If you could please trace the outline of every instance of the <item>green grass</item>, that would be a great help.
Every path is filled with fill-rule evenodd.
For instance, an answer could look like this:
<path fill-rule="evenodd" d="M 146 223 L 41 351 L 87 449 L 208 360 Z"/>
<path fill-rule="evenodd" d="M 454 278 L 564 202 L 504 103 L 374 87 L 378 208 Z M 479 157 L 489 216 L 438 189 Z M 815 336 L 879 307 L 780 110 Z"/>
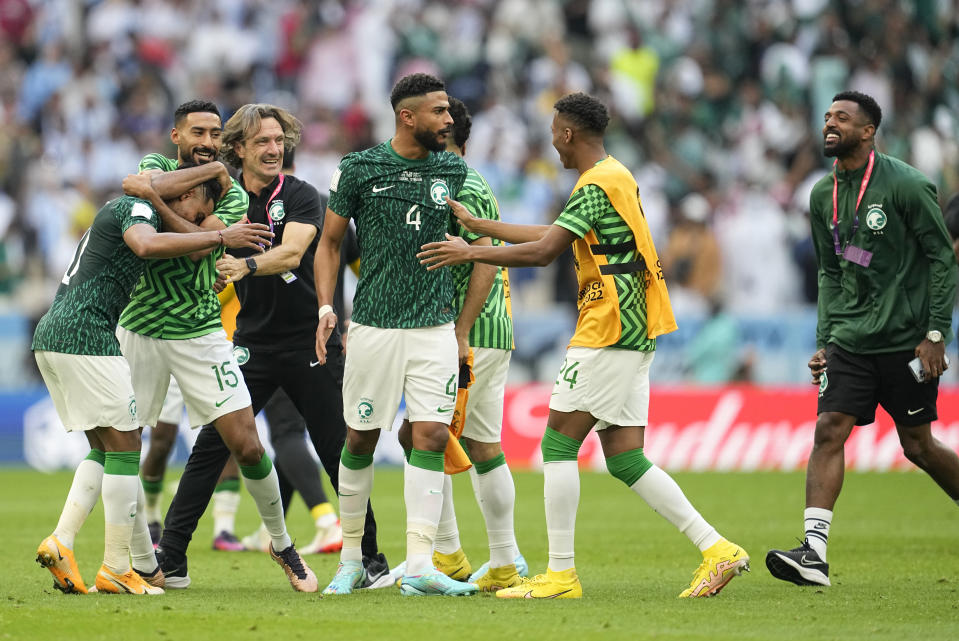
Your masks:
<path fill-rule="evenodd" d="M 488 595 L 465 598 L 405 598 L 393 589 L 322 598 L 292 592 L 280 570 L 264 554 L 212 552 L 210 517 L 205 515 L 190 553 L 191 588 L 142 599 L 110 595 L 68 596 L 51 589 L 52 577 L 33 562 L 35 546 L 54 526 L 70 482 L 69 472 L 47 475 L 23 469 L 0 468 L 0 639 L 138 639 L 161 640 L 208 639 L 353 639 L 428 640 L 452 638 L 500 639 L 755 639 L 759 640 L 952 639 L 959 637 L 959 509 L 926 477 L 920 473 L 848 474 L 830 545 L 833 588 L 799 588 L 770 578 L 762 561 L 769 547 L 792 547 L 801 529 L 802 474 L 676 474 L 677 479 L 699 510 L 721 531 L 751 552 L 753 572 L 733 581 L 717 599 L 677 600 L 701 558 L 691 544 L 620 483 L 605 475 L 583 472 L 577 535 L 577 568 L 584 586 L 583 600 L 540 602 L 498 600 Z M 547 558 L 541 473 L 517 473 L 517 538 L 534 571 L 542 572 Z M 401 471 L 385 467 L 378 470 L 374 495 L 382 548 L 393 566 L 403 558 L 404 528 Z M 466 477 L 457 479 L 456 496 L 463 547 L 477 566 L 487 559 L 482 521 Z M 76 547 L 81 572 L 91 582 L 102 556 L 102 509 L 98 507 L 87 521 Z M 290 513 L 290 532 L 305 543 L 313 534 L 306 511 L 297 498 Z M 322 585 L 333 575 L 338 559 L 329 555 L 308 557 Z M 252 499 L 245 495 L 238 520 L 241 535 L 257 525 Z"/>

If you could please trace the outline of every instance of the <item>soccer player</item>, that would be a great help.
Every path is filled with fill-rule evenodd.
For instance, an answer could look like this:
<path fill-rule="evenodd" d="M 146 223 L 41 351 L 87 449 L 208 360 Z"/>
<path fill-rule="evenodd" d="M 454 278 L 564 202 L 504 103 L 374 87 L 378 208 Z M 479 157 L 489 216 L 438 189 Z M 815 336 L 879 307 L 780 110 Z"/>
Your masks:
<path fill-rule="evenodd" d="M 818 265 L 818 300 L 817 351 L 807 364 L 819 391 L 814 443 L 806 469 L 805 539 L 798 548 L 768 551 L 766 565 L 773 577 L 800 585 L 830 585 L 827 544 L 835 504 L 844 480 L 844 445 L 854 426 L 872 424 L 878 403 L 892 416 L 905 456 L 932 477 L 953 501 L 959 504 L 959 456 L 931 435 L 931 421 L 936 420 L 939 378 L 946 369 L 945 342 L 951 337 L 952 312 L 957 290 L 957 262 L 936 196 L 936 188 L 919 170 L 875 150 L 875 136 L 883 115 L 874 98 L 853 90 L 836 94 L 824 117 L 823 154 L 834 159 L 834 171 L 816 183 L 810 195 L 810 221 Z M 917 381 L 908 364 L 917 357 L 926 377 Z"/>
<path fill-rule="evenodd" d="M 242 476 L 271 535 L 271 556 L 284 570 L 293 588 L 308 593 L 317 590 L 316 578 L 296 550 L 286 530 L 276 473 L 258 438 L 249 393 L 220 321 L 220 304 L 214 292 L 216 258 L 223 253 L 219 250 L 151 263 L 138 284 L 131 301 L 120 317 L 117 333 L 125 357 L 129 360 L 142 423 L 155 426 L 172 373 L 179 383 L 192 427 L 211 424 L 215 428 L 201 431 L 167 515 L 157 554 L 169 588 L 188 588 L 190 581 L 185 553 L 196 524 L 176 518 L 178 514 L 192 514 L 197 508 L 202 515 L 214 488 L 196 487 L 193 476 L 207 477 L 208 472 L 196 472 L 205 465 L 215 466 L 212 482 L 215 486 L 226 459 L 211 461 L 195 456 L 205 439 L 226 443 L 238 462 Z M 140 168 L 159 192 L 214 177 L 231 186 L 212 216 L 201 222 L 202 228 L 225 229 L 245 216 L 248 198 L 241 186 L 230 178 L 223 164 L 213 161 L 219 149 L 222 130 L 218 109 L 213 104 L 194 100 L 176 109 L 171 139 L 177 146 L 177 160 L 151 153 L 141 161 Z M 206 164 L 186 169 L 176 168 L 187 159 Z M 181 219 L 179 230 L 192 231 L 198 227 Z"/>
<path fill-rule="evenodd" d="M 454 307 L 458 313 L 455 326 L 460 365 L 466 361 L 471 350 L 473 354 L 472 371 L 475 379 L 469 391 L 461 440 L 473 463 L 470 476 L 476 498 L 486 523 L 491 559 L 471 575 L 471 566 L 461 546 L 453 502 L 452 476 L 444 476 L 443 508 L 437 531 L 433 556 L 434 566 L 452 578 L 476 583 L 481 590 L 490 592 L 517 584 L 528 571 L 528 565 L 516 546 L 513 523 L 515 488 L 501 445 L 504 394 L 513 340 L 508 273 L 505 268 L 482 264 L 465 264 L 451 267 L 456 292 Z M 456 199 L 482 219 L 500 220 L 498 204 L 487 182 L 475 169 L 471 168 Z M 449 112 L 454 121 L 447 142 L 447 150 L 464 157 L 472 122 L 466 104 L 451 96 Z M 480 246 L 499 245 L 500 241 L 462 231 L 455 223 L 451 233 L 464 235 L 467 241 Z M 409 449 L 409 424 L 407 420 L 398 435 L 405 450 Z"/>
<path fill-rule="evenodd" d="M 323 593 L 344 595 L 362 584 L 364 577 L 360 541 L 364 534 L 363 515 L 373 484 L 373 455 L 381 429 L 390 429 L 401 399 L 404 394 L 412 427 L 412 449 L 403 484 L 407 514 L 407 560 L 401 589 L 404 595 L 474 595 L 476 585 L 453 580 L 433 568 L 431 558 L 443 496 L 443 460 L 456 393 L 457 355 L 453 305 L 454 288 L 450 271 L 428 272 L 415 258 L 421 243 L 442 239 L 450 223 L 450 210 L 444 198 L 461 190 L 468 169 L 460 157 L 445 151 L 452 123 L 444 82 L 420 72 L 401 78 L 390 92 L 396 127 L 394 138 L 365 151 L 344 156 L 332 180 L 329 205 L 314 267 L 320 319 L 316 337 L 316 355 L 320 364 L 339 355 L 327 350 L 327 340 L 335 332 L 337 316 L 332 307 L 342 242 L 350 217 L 355 221 L 360 252 L 360 275 L 354 302 L 343 387 L 343 412 L 348 428 L 339 468 L 339 489 L 343 544 L 338 571 Z"/>
<path fill-rule="evenodd" d="M 515 266 L 547 265 L 572 243 L 579 286 L 579 320 L 551 396 L 548 423 L 542 443 L 545 505 L 549 544 L 549 563 L 546 573 L 495 593 L 502 598 L 580 598 L 583 590 L 574 565 L 574 523 L 579 497 L 578 450 L 591 429 L 597 430 L 610 472 L 642 497 L 651 507 L 682 531 L 701 551 L 704 559 L 680 597 L 702 597 L 717 594 L 732 578 L 748 567 L 749 558 L 744 549 L 726 540 L 695 510 L 674 480 L 645 457 L 642 449 L 649 402 L 649 372 L 658 336 L 676 329 L 658 259 L 640 202 L 638 188 L 629 170 L 605 152 L 603 137 L 609 118 L 605 105 L 594 98 L 578 92 L 557 100 L 551 128 L 553 143 L 565 168 L 576 169 L 580 175 L 565 209 L 551 226 L 519 226 L 472 217 L 460 203 L 449 201 L 466 229 L 517 244 L 507 247 L 472 246 L 450 234 L 447 241 L 425 244 L 419 257 L 432 269 L 468 262 Z"/>
<path fill-rule="evenodd" d="M 157 210 L 194 221 L 210 214 L 221 187 L 216 181 L 204 182 L 164 204 L 145 180 L 149 201 L 124 196 L 107 203 L 97 214 L 91 227 L 82 238 L 50 309 L 39 321 L 31 346 L 61 421 L 68 431 L 84 431 L 92 451 L 78 467 L 57 527 L 38 547 L 37 561 L 53 573 L 55 587 L 65 592 L 87 593 L 72 551 L 76 534 L 102 492 L 105 517 L 105 547 L 103 563 L 94 581 L 98 592 L 142 594 L 161 594 L 164 590 L 146 582 L 130 565 L 130 543 L 137 514 L 142 512 L 142 491 L 137 477 L 140 453 L 140 435 L 130 371 L 114 333 L 118 318 L 147 263 L 146 259 L 171 257 L 221 246 L 255 246 L 272 236 L 265 226 L 240 225 L 230 230 L 188 234 L 158 233 L 162 226 Z M 154 571 L 153 584 L 162 585 L 163 575 Z"/>

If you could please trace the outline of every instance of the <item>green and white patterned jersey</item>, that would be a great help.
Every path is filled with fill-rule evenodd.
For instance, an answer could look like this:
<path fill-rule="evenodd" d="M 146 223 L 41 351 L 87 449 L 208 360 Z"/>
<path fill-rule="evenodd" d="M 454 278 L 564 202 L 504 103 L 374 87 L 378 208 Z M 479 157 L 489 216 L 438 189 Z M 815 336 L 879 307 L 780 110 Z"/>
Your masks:
<path fill-rule="evenodd" d="M 159 339 L 187 339 L 205 335 L 221 329 L 220 304 L 212 288 L 216 277 L 215 262 L 224 252 L 218 248 L 195 263 L 188 256 L 150 261 L 144 274 L 137 286 L 129 305 L 120 317 L 119 324 L 129 331 Z M 245 190 L 234 179 L 232 188 L 219 200 L 213 214 L 228 226 L 240 221 L 247 213 L 249 199 Z M 139 171 L 158 169 L 171 172 L 177 168 L 177 161 L 158 154 L 149 154 L 140 161 Z"/>
<path fill-rule="evenodd" d="M 452 305 L 454 293 L 450 269 L 427 270 L 416 257 L 423 243 L 443 241 L 450 225 L 451 213 L 444 197 L 460 192 L 468 168 L 460 157 L 450 152 L 430 153 L 425 159 L 411 160 L 399 156 L 388 141 L 364 151 L 350 154 L 343 158 L 331 182 L 329 208 L 337 214 L 355 220 L 360 251 L 360 273 L 353 304 L 352 318 L 356 323 L 383 328 L 412 328 L 436 326 L 453 321 L 456 315 Z"/>
<path fill-rule="evenodd" d="M 118 317 L 129 302 L 131 294 L 148 261 L 137 256 L 123 240 L 124 231 L 137 224 L 147 224 L 160 230 L 159 216 L 148 202 L 125 196 L 108 202 L 97 214 L 91 226 L 81 239 L 70 265 L 63 277 L 50 310 L 39 320 L 30 349 L 72 354 L 102 356 L 122 356 L 115 334 Z"/>
<path fill-rule="evenodd" d="M 510 350 L 514 348 L 512 321 L 509 296 L 508 271 L 500 266 L 497 271 L 492 287 L 484 305 L 472 326 L 469 336 L 469 344 L 473 347 L 493 348 Z M 475 169 L 470 168 L 463 186 L 456 197 L 475 217 L 493 220 L 501 220 L 497 202 L 487 182 Z M 473 269 L 473 263 L 451 266 L 456 295 L 453 307 L 458 315 L 462 308 Z M 465 231 L 454 219 L 450 233 L 461 235 L 466 241 L 472 243 L 481 236 Z M 497 246 L 503 243 L 498 239 L 492 239 L 492 245 Z"/>
<path fill-rule="evenodd" d="M 554 224 L 568 230 L 582 238 L 592 229 L 595 233 L 600 244 L 618 245 L 634 241 L 634 235 L 625 221 L 616 211 L 608 197 L 601 187 L 588 183 L 574 192 Z M 609 347 L 652 352 L 656 347 L 656 340 L 647 337 L 646 287 L 643 273 L 617 274 L 613 276 L 619 298 L 621 330 L 620 340 Z M 605 254 L 609 264 L 621 264 L 643 259 L 638 252 L 634 249 L 616 253 Z"/>

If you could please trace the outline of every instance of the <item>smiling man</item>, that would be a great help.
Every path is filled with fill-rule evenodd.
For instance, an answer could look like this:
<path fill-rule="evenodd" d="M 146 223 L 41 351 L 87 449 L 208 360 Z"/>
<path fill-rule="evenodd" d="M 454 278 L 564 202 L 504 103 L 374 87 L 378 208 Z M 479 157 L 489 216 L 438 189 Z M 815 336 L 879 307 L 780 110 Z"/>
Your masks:
<path fill-rule="evenodd" d="M 823 118 L 823 155 L 834 158 L 834 171 L 817 182 L 810 196 L 810 221 L 818 265 L 818 301 L 817 350 L 808 364 L 819 393 L 814 443 L 806 470 L 805 541 L 792 550 L 769 550 L 765 563 L 774 577 L 800 585 L 830 585 L 826 551 L 833 510 L 844 480 L 844 445 L 854 426 L 873 423 L 877 404 L 882 406 L 894 421 L 905 456 L 929 475 L 959 505 L 959 456 L 931 435 L 931 422 L 937 418 L 938 379 L 947 367 L 944 344 L 951 336 L 952 309 L 957 293 L 957 264 L 932 182 L 916 169 L 875 149 L 875 136 L 883 115 L 874 98 L 853 90 L 838 93 Z M 917 357 L 925 377 L 921 380 L 911 372 L 908 363 Z"/>
<path fill-rule="evenodd" d="M 365 580 L 359 543 L 364 533 L 363 512 L 373 485 L 373 455 L 381 429 L 390 429 L 404 394 L 412 427 L 412 451 L 404 474 L 407 515 L 407 564 L 401 587 L 404 595 L 466 595 L 476 593 L 477 585 L 456 581 L 437 571 L 432 564 L 433 545 L 442 508 L 444 476 L 443 461 L 456 394 L 457 342 L 454 330 L 454 283 L 449 269 L 429 273 L 415 258 L 420 244 L 443 239 L 451 219 L 445 198 L 460 191 L 468 171 L 462 159 L 445 149 L 453 122 L 444 83 L 428 74 L 413 74 L 400 79 L 390 93 L 396 126 L 394 138 L 367 150 L 344 157 L 332 179 L 330 200 L 316 257 L 315 276 L 320 318 L 316 339 L 316 356 L 321 363 L 328 359 L 327 340 L 336 328 L 336 313 L 332 306 L 340 256 L 340 246 L 351 217 L 355 220 L 360 251 L 360 274 L 354 301 L 343 389 L 344 418 L 349 428 L 338 471 L 343 543 L 339 568 L 324 594 L 348 594 Z"/>

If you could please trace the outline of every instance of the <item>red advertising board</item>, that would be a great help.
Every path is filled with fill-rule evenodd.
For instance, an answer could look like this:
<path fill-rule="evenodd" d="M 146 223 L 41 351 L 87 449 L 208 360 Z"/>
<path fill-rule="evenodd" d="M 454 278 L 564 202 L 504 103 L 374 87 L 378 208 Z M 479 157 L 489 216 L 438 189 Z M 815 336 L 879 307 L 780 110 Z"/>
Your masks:
<path fill-rule="evenodd" d="M 817 388 L 811 385 L 786 387 L 728 386 L 712 388 L 676 387 L 653 387 L 645 439 L 647 457 L 662 467 L 672 470 L 790 470 L 803 469 L 812 445 L 816 415 Z M 546 425 L 551 384 L 530 384 L 508 387 L 505 398 L 503 446 L 512 467 L 538 467 L 542 464 L 539 444 Z M 880 407 L 875 424 L 855 428 L 846 445 L 846 465 L 848 469 L 865 470 L 909 469 L 913 466 L 902 455 L 894 423 Z M 933 434 L 953 450 L 959 449 L 959 389 L 940 388 L 938 408 L 940 420 L 933 423 Z M 604 459 L 595 433 L 591 433 L 580 450 L 581 465 L 604 469 Z"/>

